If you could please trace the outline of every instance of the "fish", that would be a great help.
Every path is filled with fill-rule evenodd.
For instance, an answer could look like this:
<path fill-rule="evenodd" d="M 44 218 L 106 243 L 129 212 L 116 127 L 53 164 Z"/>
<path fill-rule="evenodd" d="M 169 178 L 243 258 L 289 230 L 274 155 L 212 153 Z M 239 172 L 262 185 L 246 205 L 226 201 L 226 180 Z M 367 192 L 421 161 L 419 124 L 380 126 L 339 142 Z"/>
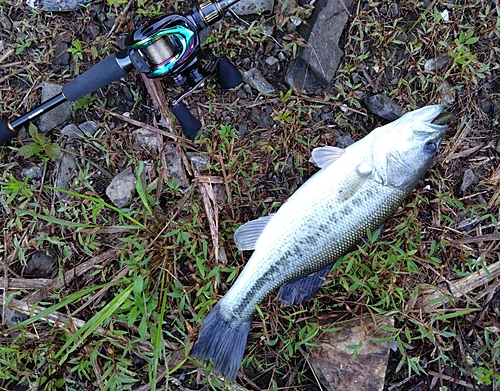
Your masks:
<path fill-rule="evenodd" d="M 445 112 L 441 105 L 430 105 L 407 113 L 395 121 L 375 129 L 363 138 L 344 149 L 332 146 L 317 147 L 313 150 L 311 159 L 320 169 L 303 184 L 275 213 L 243 224 L 235 231 L 234 240 L 238 250 L 253 250 L 252 255 L 236 280 L 227 292 L 216 304 L 205 319 L 190 353 L 192 357 L 200 361 L 210 359 L 216 371 L 231 381 L 235 380 L 242 362 L 253 316 L 257 305 L 269 294 L 279 288 L 278 299 L 286 303 L 298 304 L 310 297 L 318 290 L 334 263 L 354 248 L 366 235 L 368 230 L 375 231 L 388 219 L 417 185 L 431 165 L 448 127 L 444 120 L 440 120 Z"/>

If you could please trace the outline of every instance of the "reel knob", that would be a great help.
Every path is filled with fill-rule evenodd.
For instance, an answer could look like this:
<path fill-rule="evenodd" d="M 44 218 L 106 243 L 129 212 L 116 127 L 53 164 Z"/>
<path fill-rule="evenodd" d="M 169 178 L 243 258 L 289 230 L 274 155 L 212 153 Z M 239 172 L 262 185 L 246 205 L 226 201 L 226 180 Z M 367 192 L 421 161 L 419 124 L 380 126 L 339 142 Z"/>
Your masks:
<path fill-rule="evenodd" d="M 234 88 L 242 82 L 242 76 L 238 69 L 236 68 L 228 58 L 224 56 L 220 58 L 217 64 L 217 76 L 219 84 L 223 89 L 230 89 Z"/>
<path fill-rule="evenodd" d="M 190 138 L 194 138 L 200 129 L 201 127 L 201 122 L 192 115 L 188 109 L 184 102 L 178 102 L 172 106 L 172 112 L 179 122 L 181 126 L 184 135 Z"/>

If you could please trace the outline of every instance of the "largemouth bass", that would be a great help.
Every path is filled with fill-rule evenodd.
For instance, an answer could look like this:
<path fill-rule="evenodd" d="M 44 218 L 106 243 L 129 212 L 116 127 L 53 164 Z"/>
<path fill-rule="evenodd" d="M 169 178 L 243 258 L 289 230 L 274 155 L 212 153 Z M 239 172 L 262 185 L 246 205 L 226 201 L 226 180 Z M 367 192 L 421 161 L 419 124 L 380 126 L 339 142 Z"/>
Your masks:
<path fill-rule="evenodd" d="M 278 297 L 284 302 L 297 303 L 314 294 L 323 281 L 317 274 L 324 275 L 335 261 L 347 253 L 362 239 L 366 236 L 367 230 L 375 230 L 388 219 L 417 184 L 431 164 L 448 126 L 431 122 L 443 112 L 442 106 L 434 104 L 406 114 L 396 121 L 372 131 L 366 137 L 344 149 L 327 146 L 313 149 L 311 160 L 321 169 L 301 186 L 280 208 L 277 213 L 251 221 L 239 227 L 235 233 L 235 243 L 240 250 L 255 250 L 247 264 L 230 289 L 207 316 L 190 355 L 200 360 L 211 359 L 217 372 L 232 380 L 236 378 L 243 356 L 250 327 L 255 308 L 270 292 L 283 285 Z"/>

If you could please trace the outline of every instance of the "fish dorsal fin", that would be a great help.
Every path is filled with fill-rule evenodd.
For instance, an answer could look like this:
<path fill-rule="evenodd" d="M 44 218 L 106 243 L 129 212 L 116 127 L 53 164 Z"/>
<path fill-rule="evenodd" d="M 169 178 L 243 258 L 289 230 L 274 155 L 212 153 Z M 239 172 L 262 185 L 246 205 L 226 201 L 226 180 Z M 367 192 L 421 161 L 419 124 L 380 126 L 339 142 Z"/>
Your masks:
<path fill-rule="evenodd" d="M 274 214 L 271 215 L 258 218 L 258 219 L 250 221 L 244 224 L 237 229 L 234 235 L 234 239 L 235 243 L 239 250 L 255 250 L 255 245 L 263 230 Z"/>
<path fill-rule="evenodd" d="M 341 148 L 329 146 L 323 146 L 325 147 L 314 148 L 311 154 L 312 155 L 309 161 L 313 163 L 317 166 L 321 168 L 326 168 L 342 156 L 345 150 Z"/>

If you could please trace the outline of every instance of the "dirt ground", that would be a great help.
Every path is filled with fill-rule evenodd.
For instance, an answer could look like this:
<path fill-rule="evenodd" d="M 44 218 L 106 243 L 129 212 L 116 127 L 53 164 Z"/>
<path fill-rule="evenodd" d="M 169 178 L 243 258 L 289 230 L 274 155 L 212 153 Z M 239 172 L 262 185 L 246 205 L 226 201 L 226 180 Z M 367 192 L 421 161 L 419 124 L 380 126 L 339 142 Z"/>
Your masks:
<path fill-rule="evenodd" d="M 368 288 L 369 273 L 342 279 L 354 272 L 346 266 L 331 273 L 317 298 L 299 307 L 283 308 L 271 294 L 254 320 L 238 385 L 244 389 L 321 390 L 307 362 L 307 349 L 298 336 L 346 316 L 375 311 L 396 318 L 398 348 L 390 354 L 384 390 L 492 390 L 500 386 L 500 295 L 498 290 L 500 174 L 499 108 L 500 98 L 500 6 L 497 1 L 456 0 L 415 2 L 358 0 L 349 9 L 351 16 L 341 39 L 345 55 L 337 76 L 324 91 L 306 95 L 288 89 L 284 77 L 296 50 L 304 43 L 289 16 L 314 9 L 314 3 L 301 2 L 286 10 L 278 1 L 274 13 L 241 17 L 230 15 L 211 28 L 203 56 L 227 55 L 242 72 L 257 67 L 277 91 L 266 97 L 247 87 L 224 92 L 213 78 L 185 100 L 191 111 L 203 124 L 202 134 L 194 141 L 184 138 L 167 105 L 181 90 L 145 79 L 136 71 L 77 104 L 70 120 L 45 134 L 44 146 L 54 143 L 67 153 L 69 140 L 59 132 L 68 123 L 96 122 L 101 130 L 73 144 L 80 165 L 67 198 L 59 199 L 52 188 L 61 159 L 50 159 L 43 149 L 28 158 L 18 149 L 34 142 L 27 133 L 0 149 L 0 209 L 3 300 L 17 300 L 17 310 L 38 302 L 45 308 L 61 303 L 56 312 L 70 320 L 68 327 L 47 319 L 47 314 L 21 330 L 9 331 L 3 321 L 0 349 L 0 389 L 12 389 L 20 381 L 26 389 L 150 389 L 153 371 L 159 389 L 221 389 L 229 386 L 186 355 L 208 310 L 224 294 L 250 254 L 238 252 L 231 239 L 237 225 L 275 211 L 316 169 L 308 161 L 313 147 L 356 141 L 387 121 L 367 112 L 362 99 L 383 92 L 406 110 L 447 101 L 454 118 L 432 168 L 406 202 L 387 223 L 377 248 L 392 256 L 403 248 L 405 262 L 379 270 L 394 297 L 390 304 L 377 302 L 389 289 L 385 282 L 379 287 Z M 124 38 L 143 14 L 188 12 L 195 2 L 97 1 L 75 11 L 60 13 L 33 11 L 17 0 L 0 2 L 0 75 L 1 119 L 21 115 L 39 104 L 42 81 L 64 84 L 122 46 Z M 123 212 L 111 207 L 105 190 L 113 177 L 127 167 L 143 167 L 144 194 Z M 171 180 L 166 162 L 170 150 L 178 152 L 188 180 L 186 185 Z M 135 129 L 150 126 L 163 132 L 153 150 L 136 145 Z M 35 252 L 53 253 L 54 262 L 44 272 L 27 270 Z M 453 297 L 433 310 L 420 302 L 438 287 Z M 369 251 L 358 250 L 359 264 L 371 269 L 377 258 Z M 425 70 L 426 61 L 448 54 L 441 69 Z M 78 334 L 79 322 L 97 325 L 86 334 Z M 30 179 L 23 170 L 36 165 L 42 174 Z M 208 165 L 200 169 L 191 154 L 208 158 Z M 454 290 L 455 284 L 470 275 L 479 277 Z M 154 352 L 163 329 L 160 358 Z M 367 283 L 353 291 L 354 277 Z M 151 99 L 152 90 L 161 95 L 158 101 Z M 262 33 L 262 26 L 271 29 L 272 35 Z"/>

